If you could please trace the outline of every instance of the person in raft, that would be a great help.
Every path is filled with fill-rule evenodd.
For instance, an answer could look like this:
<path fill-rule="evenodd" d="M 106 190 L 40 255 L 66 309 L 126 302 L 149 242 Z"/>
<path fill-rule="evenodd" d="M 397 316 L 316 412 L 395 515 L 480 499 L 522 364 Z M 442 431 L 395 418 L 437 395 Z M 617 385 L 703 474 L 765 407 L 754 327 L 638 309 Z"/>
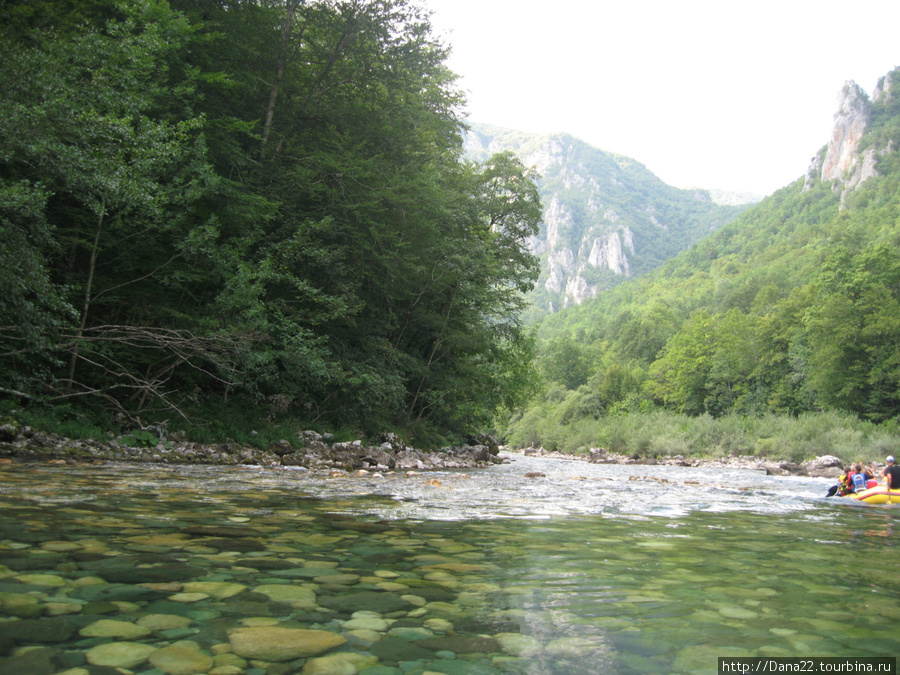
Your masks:
<path fill-rule="evenodd" d="M 853 492 L 861 492 L 867 489 L 867 476 L 863 473 L 861 464 L 859 462 L 852 466 L 853 470 L 849 475 L 853 488 Z"/>
<path fill-rule="evenodd" d="M 852 468 L 847 465 L 839 477 L 838 484 L 832 487 L 829 491 L 826 497 L 830 497 L 837 493 L 840 496 L 844 496 L 853 492 L 853 487 L 851 478 L 852 472 Z"/>
<path fill-rule="evenodd" d="M 887 465 L 881 474 L 885 479 L 885 484 L 888 489 L 900 490 L 900 468 L 895 463 L 893 456 L 887 456 L 886 461 Z"/>
<path fill-rule="evenodd" d="M 866 478 L 866 489 L 878 486 L 878 482 L 876 479 L 876 472 L 872 466 L 867 464 L 857 463 L 856 468 L 858 473 L 861 473 Z"/>

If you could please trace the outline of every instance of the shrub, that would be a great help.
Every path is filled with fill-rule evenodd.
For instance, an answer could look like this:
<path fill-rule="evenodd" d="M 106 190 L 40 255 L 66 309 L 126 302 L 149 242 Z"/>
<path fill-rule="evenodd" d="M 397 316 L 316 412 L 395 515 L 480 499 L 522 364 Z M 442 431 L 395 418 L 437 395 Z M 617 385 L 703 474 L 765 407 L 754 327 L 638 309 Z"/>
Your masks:
<path fill-rule="evenodd" d="M 798 417 L 771 414 L 760 417 L 733 415 L 716 418 L 709 415 L 692 416 L 658 410 L 645 413 L 619 413 L 596 418 L 580 418 L 563 425 L 558 415 L 572 400 L 557 393 L 554 397 L 557 406 L 550 402 L 539 408 L 533 408 L 508 424 L 506 442 L 513 447 L 540 446 L 572 452 L 583 452 L 593 447 L 605 447 L 615 453 L 650 458 L 668 455 L 680 455 L 705 458 L 750 455 L 783 461 L 801 462 L 826 454 L 836 455 L 845 462 L 882 460 L 887 454 L 896 453 L 900 442 L 900 426 L 894 419 L 878 424 L 858 419 L 853 415 L 831 411 L 805 414 Z"/>

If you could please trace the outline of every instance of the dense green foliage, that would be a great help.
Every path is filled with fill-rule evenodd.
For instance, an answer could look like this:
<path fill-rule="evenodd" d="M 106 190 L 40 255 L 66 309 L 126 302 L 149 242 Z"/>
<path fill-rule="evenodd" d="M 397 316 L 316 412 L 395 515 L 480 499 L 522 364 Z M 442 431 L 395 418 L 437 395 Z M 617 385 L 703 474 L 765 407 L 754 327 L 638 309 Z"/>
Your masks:
<path fill-rule="evenodd" d="M 851 191 L 839 183 L 797 180 L 654 272 L 601 295 L 595 300 L 546 319 L 539 329 L 539 363 L 546 385 L 525 412 L 515 416 L 507 427 L 512 443 L 575 447 L 610 446 L 614 417 L 660 410 L 687 416 L 769 418 L 773 415 L 797 416 L 832 411 L 876 424 L 900 418 L 900 144 L 900 98 L 889 96 L 876 100 L 863 146 L 876 148 L 878 174 Z"/>
<path fill-rule="evenodd" d="M 528 382 L 531 342 L 517 317 L 538 272 L 524 244 L 540 220 L 540 202 L 531 174 L 510 154 L 499 154 L 477 165 L 462 160 L 460 96 L 444 63 L 447 49 L 431 36 L 428 18 L 408 0 L 331 0 L 320 2 L 112 0 L 4 2 L 0 8 L 0 36 L 5 52 L 0 77 L 0 389 L 26 398 L 113 412 L 128 426 L 169 418 L 171 424 L 222 424 L 222 418 L 279 419 L 370 432 L 398 429 L 423 442 L 484 427 L 499 406 L 513 407 Z"/>
<path fill-rule="evenodd" d="M 847 462 L 883 462 L 886 455 L 896 454 L 900 436 L 900 427 L 895 420 L 879 424 L 863 420 L 849 413 L 831 412 L 807 413 L 797 416 L 768 414 L 757 417 L 733 414 L 715 418 L 710 415 L 693 416 L 659 409 L 643 413 L 605 415 L 599 419 L 583 417 L 569 423 L 558 423 L 551 411 L 533 408 L 529 413 L 531 419 L 519 426 L 513 440 L 526 446 L 532 443 L 576 455 L 585 455 L 590 448 L 604 447 L 611 452 L 637 459 L 654 459 L 663 457 L 712 458 L 751 456 L 776 461 L 801 462 L 825 455 L 837 456 Z"/>

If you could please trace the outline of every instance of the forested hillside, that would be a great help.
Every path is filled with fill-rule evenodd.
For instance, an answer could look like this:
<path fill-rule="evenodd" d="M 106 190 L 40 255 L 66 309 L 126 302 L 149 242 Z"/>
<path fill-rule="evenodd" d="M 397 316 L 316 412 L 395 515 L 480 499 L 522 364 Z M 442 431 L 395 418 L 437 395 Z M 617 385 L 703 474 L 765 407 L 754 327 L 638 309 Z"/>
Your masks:
<path fill-rule="evenodd" d="M 852 416 L 869 423 L 896 423 L 900 410 L 900 99 L 895 90 L 900 71 L 894 71 L 883 80 L 870 101 L 854 87 L 846 89 L 866 128 L 848 156 L 846 135 L 835 133 L 843 145 L 822 149 L 808 176 L 789 185 L 649 275 L 622 285 L 578 307 L 547 318 L 540 328 L 540 369 L 547 385 L 527 410 L 513 418 L 507 430 L 514 444 L 576 447 L 609 444 L 610 420 L 636 412 L 651 413 L 662 411 L 684 416 L 759 418 L 768 415 L 800 416 L 821 411 Z"/>
<path fill-rule="evenodd" d="M 739 215 L 747 206 L 717 204 L 708 191 L 679 189 L 666 184 L 635 159 L 606 152 L 566 134 L 536 135 L 474 123 L 466 136 L 466 155 L 482 162 L 495 152 L 510 151 L 538 173 L 537 184 L 544 209 L 540 230 L 529 242 L 531 250 L 541 259 L 541 274 L 534 290 L 529 296 L 530 308 L 525 318 L 530 322 L 593 297 L 627 280 L 650 271 Z"/>
<path fill-rule="evenodd" d="M 0 3 L 0 39 L 5 51 L 0 76 L 0 385 L 4 401 L 52 406 L 88 423 L 132 428 L 163 420 L 213 439 L 281 421 L 366 433 L 398 429 L 411 440 L 436 441 L 486 425 L 499 405 L 512 405 L 527 378 L 530 345 L 517 317 L 539 270 L 525 243 L 540 221 L 540 202 L 529 172 L 510 154 L 496 155 L 477 165 L 463 161 L 460 130 L 463 99 L 444 63 L 447 49 L 432 36 L 428 19 L 408 0 L 299 2 L 163 0 L 66 2 L 31 0 Z"/>

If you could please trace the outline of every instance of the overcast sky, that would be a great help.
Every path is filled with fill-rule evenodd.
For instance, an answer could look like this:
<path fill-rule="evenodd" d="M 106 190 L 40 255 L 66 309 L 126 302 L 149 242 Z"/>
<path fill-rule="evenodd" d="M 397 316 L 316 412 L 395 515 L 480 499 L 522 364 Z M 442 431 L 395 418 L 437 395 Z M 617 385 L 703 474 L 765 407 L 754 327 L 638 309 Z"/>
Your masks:
<path fill-rule="evenodd" d="M 879 78 L 900 64 L 900 0 L 752 0 L 500 0 L 420 0 L 433 11 L 432 21 L 436 34 L 453 47 L 449 67 L 461 76 L 460 85 L 468 92 L 468 120 L 538 133 L 567 132 L 601 149 L 637 159 L 667 183 L 681 188 L 699 187 L 769 194 L 804 174 L 813 154 L 829 141 L 838 95 L 845 81 L 854 79 L 870 96 Z"/>

